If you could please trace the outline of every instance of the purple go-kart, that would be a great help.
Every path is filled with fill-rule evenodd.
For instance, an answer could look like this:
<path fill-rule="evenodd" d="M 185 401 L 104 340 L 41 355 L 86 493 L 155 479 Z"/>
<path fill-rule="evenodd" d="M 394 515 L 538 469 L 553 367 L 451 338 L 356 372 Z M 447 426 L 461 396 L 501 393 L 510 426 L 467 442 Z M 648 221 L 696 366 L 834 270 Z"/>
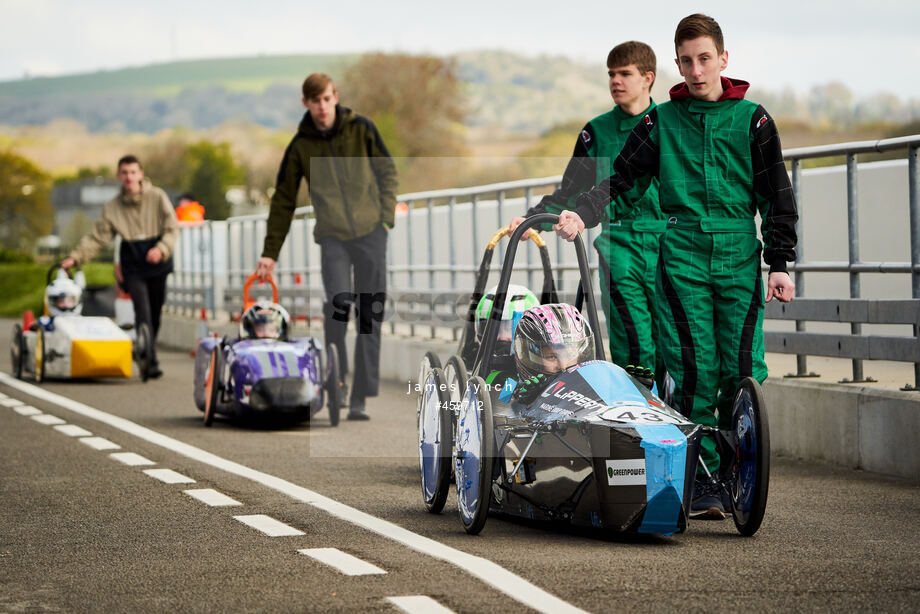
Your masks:
<path fill-rule="evenodd" d="M 244 306 L 240 329 L 240 337 L 236 339 L 208 337 L 200 340 L 195 358 L 194 395 L 196 405 L 204 414 L 204 424 L 210 427 L 216 414 L 241 418 L 273 418 L 293 422 L 307 420 L 328 405 L 330 424 L 338 426 L 342 389 L 339 358 L 335 346 L 324 348 L 322 342 L 312 337 L 289 339 L 290 317 L 278 303 L 278 291 L 275 282 L 270 279 L 273 302 L 250 300 L 249 289 L 256 278 L 253 274 L 244 285 Z"/>

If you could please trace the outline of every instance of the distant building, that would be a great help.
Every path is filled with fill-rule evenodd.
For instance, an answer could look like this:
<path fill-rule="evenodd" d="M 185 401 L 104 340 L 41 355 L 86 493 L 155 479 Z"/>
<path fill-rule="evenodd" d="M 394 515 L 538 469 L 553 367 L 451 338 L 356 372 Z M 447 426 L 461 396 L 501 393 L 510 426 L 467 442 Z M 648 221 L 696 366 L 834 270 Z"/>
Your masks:
<path fill-rule="evenodd" d="M 117 180 L 99 176 L 92 179 L 58 185 L 51 190 L 51 203 L 55 210 L 55 221 L 52 233 L 64 238 L 64 234 L 72 224 L 76 215 L 80 213 L 92 223 L 100 217 L 103 205 L 119 193 L 120 185 Z"/>

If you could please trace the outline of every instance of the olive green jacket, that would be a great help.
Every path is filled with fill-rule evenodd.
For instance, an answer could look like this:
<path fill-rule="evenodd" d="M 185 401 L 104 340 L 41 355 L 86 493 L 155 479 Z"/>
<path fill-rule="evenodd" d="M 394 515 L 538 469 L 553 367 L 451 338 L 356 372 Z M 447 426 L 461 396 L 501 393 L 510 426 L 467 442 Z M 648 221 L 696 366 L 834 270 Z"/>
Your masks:
<path fill-rule="evenodd" d="M 278 174 L 275 193 L 272 198 L 262 256 L 277 259 L 291 223 L 301 179 L 306 181 L 315 217 L 314 238 L 317 242 L 328 237 L 343 240 L 350 240 L 367 235 L 384 223 L 391 229 L 394 224 L 397 182 L 395 165 L 374 124 L 368 119 L 337 104 L 334 127 L 326 133 L 318 130 L 309 114 L 305 114 L 296 134 L 285 151 Z"/>

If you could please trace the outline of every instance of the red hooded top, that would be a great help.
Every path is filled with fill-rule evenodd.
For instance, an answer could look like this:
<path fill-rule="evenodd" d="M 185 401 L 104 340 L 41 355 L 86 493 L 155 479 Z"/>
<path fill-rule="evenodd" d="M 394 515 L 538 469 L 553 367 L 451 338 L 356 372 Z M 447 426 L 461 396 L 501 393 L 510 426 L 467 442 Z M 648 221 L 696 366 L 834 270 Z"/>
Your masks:
<path fill-rule="evenodd" d="M 738 79 L 724 77 L 720 77 L 723 93 L 718 101 L 733 99 L 744 99 L 745 94 L 750 85 L 748 82 Z M 691 98 L 689 87 L 685 81 L 672 87 L 669 91 L 670 99 L 676 101 Z"/>

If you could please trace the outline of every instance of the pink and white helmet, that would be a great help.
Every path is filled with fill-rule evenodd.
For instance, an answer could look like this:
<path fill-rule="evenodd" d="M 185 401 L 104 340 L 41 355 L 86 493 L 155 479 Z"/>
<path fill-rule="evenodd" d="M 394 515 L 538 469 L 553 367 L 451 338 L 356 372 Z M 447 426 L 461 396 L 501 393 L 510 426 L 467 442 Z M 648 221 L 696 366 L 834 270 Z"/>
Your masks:
<path fill-rule="evenodd" d="M 547 375 L 561 371 L 572 366 L 595 358 L 594 336 L 590 326 L 584 317 L 570 304 L 556 303 L 533 307 L 525 311 L 515 330 L 513 343 L 515 358 L 519 374 L 524 379 L 536 376 L 541 373 Z"/>

